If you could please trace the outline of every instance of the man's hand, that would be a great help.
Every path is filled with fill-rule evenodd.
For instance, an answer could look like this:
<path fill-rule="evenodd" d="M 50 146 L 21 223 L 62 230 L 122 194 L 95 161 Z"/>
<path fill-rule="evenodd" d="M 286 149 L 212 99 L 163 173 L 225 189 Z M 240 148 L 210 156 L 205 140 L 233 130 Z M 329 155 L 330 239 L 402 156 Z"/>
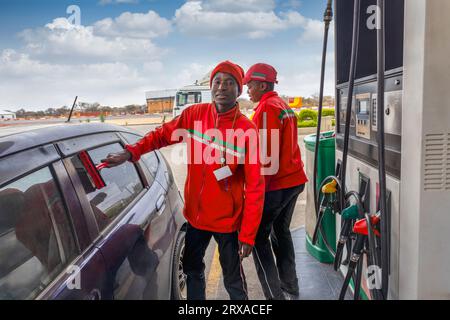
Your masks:
<path fill-rule="evenodd" d="M 253 248 L 254 247 L 250 245 L 242 242 L 239 242 L 239 255 L 241 259 L 241 260 L 248 257 L 252 252 Z"/>
<path fill-rule="evenodd" d="M 110 167 L 115 167 L 120 165 L 131 159 L 132 155 L 131 154 L 128 150 L 123 150 L 122 152 L 114 153 L 108 155 L 106 159 L 100 160 L 103 162 L 107 163 L 109 168 Z"/>

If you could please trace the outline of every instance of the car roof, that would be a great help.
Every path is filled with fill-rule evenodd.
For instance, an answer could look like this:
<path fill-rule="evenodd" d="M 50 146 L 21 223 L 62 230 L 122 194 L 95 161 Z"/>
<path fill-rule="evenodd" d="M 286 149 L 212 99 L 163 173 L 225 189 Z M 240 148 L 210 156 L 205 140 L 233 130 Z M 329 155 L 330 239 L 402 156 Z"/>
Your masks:
<path fill-rule="evenodd" d="M 43 125 L 37 126 L 17 126 L 0 129 L 0 158 L 11 154 L 39 146 L 46 145 L 56 142 L 82 136 L 100 133 L 111 132 L 126 132 L 139 135 L 137 132 L 125 127 L 114 125 L 101 123 L 87 124 L 66 124 Z"/>

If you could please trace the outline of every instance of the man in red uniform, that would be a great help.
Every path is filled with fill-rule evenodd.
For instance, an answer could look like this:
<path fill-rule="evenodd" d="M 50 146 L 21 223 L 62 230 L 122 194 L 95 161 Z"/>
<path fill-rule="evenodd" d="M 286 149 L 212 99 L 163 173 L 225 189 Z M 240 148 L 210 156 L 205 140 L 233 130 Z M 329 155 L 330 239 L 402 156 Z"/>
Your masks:
<path fill-rule="evenodd" d="M 253 102 L 258 102 L 253 119 L 260 132 L 263 168 L 265 177 L 266 189 L 263 215 L 253 252 L 253 256 L 260 281 L 267 299 L 293 299 L 298 298 L 299 294 L 298 280 L 296 274 L 294 249 L 290 231 L 290 225 L 297 198 L 304 189 L 305 184 L 308 180 L 304 171 L 298 141 L 296 116 L 292 109 L 282 100 L 274 90 L 274 86 L 277 81 L 277 72 L 272 66 L 265 64 L 256 64 L 249 69 L 244 79 L 244 84 L 248 85 L 248 94 Z M 272 252 L 272 247 L 276 258 L 276 264 Z"/>
<path fill-rule="evenodd" d="M 185 187 L 185 202 L 184 215 L 188 222 L 183 263 L 184 271 L 187 275 L 187 291 L 188 299 L 205 300 L 205 281 L 203 257 L 210 241 L 213 236 L 218 244 L 225 286 L 232 300 L 248 299 L 246 284 L 240 261 L 251 254 L 261 217 L 264 198 L 264 180 L 261 175 L 256 126 L 241 113 L 236 99 L 242 93 L 244 72 L 241 67 L 227 60 L 219 64 L 211 74 L 211 90 L 214 103 L 194 105 L 185 110 L 179 117 L 149 133 L 134 145 L 127 145 L 123 152 L 110 155 L 103 161 L 115 166 L 127 161 L 138 161 L 142 154 L 179 142 L 186 137 L 188 145 L 188 172 Z"/>

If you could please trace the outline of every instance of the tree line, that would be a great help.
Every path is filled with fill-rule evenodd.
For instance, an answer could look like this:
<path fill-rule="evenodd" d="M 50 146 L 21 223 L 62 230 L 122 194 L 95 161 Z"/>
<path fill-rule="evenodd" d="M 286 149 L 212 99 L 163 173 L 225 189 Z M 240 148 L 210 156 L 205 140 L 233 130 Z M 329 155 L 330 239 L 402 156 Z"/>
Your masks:
<path fill-rule="evenodd" d="M 113 115 L 134 114 L 147 113 L 147 105 L 129 105 L 121 107 L 117 107 L 103 106 L 97 103 L 91 104 L 85 104 L 81 103 L 79 107 L 74 107 L 74 112 L 82 112 L 83 114 L 90 113 L 94 114 L 101 113 Z M 34 111 L 28 111 L 23 108 L 17 111 L 16 110 L 16 114 L 17 118 L 31 118 L 54 117 L 65 117 L 69 115 L 71 107 L 67 106 L 63 106 L 59 108 L 47 108 L 46 110 Z"/>
<path fill-rule="evenodd" d="M 148 113 L 147 105 L 136 105 L 136 104 L 119 107 L 102 106 L 98 103 L 89 104 L 87 103 L 79 103 L 73 112 L 82 112 L 83 114 L 90 113 L 95 114 L 102 113 L 112 115 L 139 114 Z M 17 111 L 16 114 L 17 118 L 31 118 L 54 117 L 66 117 L 69 115 L 71 107 L 67 106 L 63 106 L 59 108 L 47 108 L 46 110 L 36 111 L 28 111 L 23 108 Z M 314 107 L 319 105 L 319 98 L 318 93 L 307 98 L 303 98 L 303 106 Z M 255 104 L 248 100 L 243 98 L 238 99 L 241 109 L 251 109 L 255 107 Z M 331 96 L 325 96 L 323 104 L 325 106 L 335 106 L 335 99 Z M 289 100 L 289 96 L 281 96 L 287 103 Z"/>

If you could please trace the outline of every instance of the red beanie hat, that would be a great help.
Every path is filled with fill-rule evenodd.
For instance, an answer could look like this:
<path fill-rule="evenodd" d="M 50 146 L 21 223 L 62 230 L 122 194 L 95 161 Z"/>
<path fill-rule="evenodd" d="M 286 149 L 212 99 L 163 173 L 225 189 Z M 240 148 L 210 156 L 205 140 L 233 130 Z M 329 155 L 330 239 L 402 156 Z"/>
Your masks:
<path fill-rule="evenodd" d="M 239 88 L 239 92 L 242 93 L 243 89 L 243 85 L 244 71 L 242 67 L 229 61 L 224 61 L 217 65 L 215 69 L 212 71 L 210 79 L 210 85 L 212 88 L 212 83 L 214 78 L 216 74 L 220 72 L 230 74 L 234 77 L 238 84 Z"/>

